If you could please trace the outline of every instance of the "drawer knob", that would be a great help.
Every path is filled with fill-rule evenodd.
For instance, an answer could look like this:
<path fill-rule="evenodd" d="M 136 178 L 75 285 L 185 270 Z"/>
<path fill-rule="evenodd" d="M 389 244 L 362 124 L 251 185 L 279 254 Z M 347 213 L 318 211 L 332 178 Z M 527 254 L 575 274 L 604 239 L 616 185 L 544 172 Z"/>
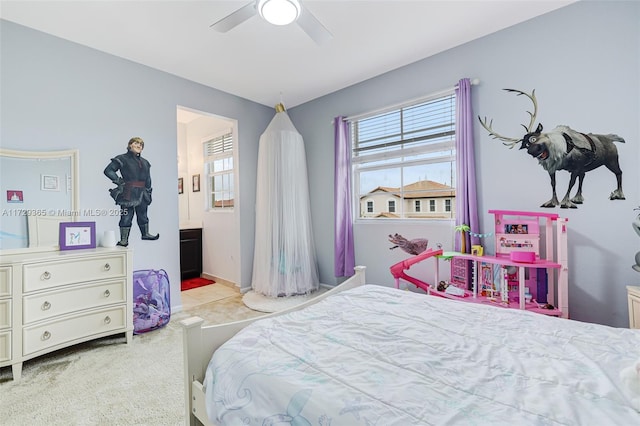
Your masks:
<path fill-rule="evenodd" d="M 51 303 L 47 301 L 46 301 L 42 304 L 41 309 L 44 311 L 49 310 L 51 307 Z"/>
<path fill-rule="evenodd" d="M 41 339 L 41 340 L 45 341 L 49 339 L 50 339 L 51 335 L 52 334 L 48 331 L 46 331 L 42 334 Z"/>
<path fill-rule="evenodd" d="M 110 324 L 111 322 L 111 318 L 108 316 L 107 315 L 104 319 L 104 323 L 106 324 Z"/>
<path fill-rule="evenodd" d="M 41 279 L 44 280 L 49 280 L 51 277 L 51 273 L 47 271 L 46 271 L 42 274 Z"/>
<path fill-rule="evenodd" d="M 111 268 L 110 264 L 108 263 L 107 262 L 104 266 L 104 270 L 107 271 L 109 271 Z"/>
<path fill-rule="evenodd" d="M 104 297 L 108 297 L 110 296 L 110 292 L 108 289 L 104 291 Z"/>

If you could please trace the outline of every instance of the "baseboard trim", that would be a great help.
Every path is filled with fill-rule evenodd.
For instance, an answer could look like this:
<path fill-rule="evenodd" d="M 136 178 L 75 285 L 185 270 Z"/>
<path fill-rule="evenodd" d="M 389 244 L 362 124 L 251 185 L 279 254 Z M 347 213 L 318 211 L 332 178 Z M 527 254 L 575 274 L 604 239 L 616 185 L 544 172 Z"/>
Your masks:
<path fill-rule="evenodd" d="M 236 284 L 232 282 L 215 276 L 210 274 L 204 273 L 202 273 L 200 277 L 208 279 L 215 281 L 216 284 L 220 284 L 233 289 L 239 292 L 240 294 L 240 290 Z"/>

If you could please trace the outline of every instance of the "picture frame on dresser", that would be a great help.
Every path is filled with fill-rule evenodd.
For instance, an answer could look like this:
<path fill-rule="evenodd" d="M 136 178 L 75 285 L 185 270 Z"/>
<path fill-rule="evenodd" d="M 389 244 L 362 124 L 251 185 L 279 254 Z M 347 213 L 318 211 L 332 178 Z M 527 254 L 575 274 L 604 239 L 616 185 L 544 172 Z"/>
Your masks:
<path fill-rule="evenodd" d="M 59 230 L 59 244 L 60 250 L 87 249 L 96 247 L 96 237 L 95 222 L 61 222 Z"/>

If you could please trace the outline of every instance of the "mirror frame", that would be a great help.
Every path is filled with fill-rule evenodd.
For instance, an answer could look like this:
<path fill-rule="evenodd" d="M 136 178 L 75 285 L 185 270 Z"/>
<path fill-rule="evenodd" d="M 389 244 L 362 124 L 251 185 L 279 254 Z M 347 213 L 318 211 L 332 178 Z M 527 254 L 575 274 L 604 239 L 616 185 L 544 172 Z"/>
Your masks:
<path fill-rule="evenodd" d="M 0 157 L 5 157 L 27 159 L 48 159 L 69 157 L 70 161 L 71 187 L 72 185 L 71 198 L 71 202 L 70 211 L 77 212 L 79 208 L 79 150 L 75 149 L 52 151 L 25 151 L 0 148 Z M 4 249 L 0 250 L 0 255 L 6 255 L 20 253 L 55 251 L 59 250 L 59 245 L 53 246 L 25 247 L 24 248 Z M 78 218 L 74 215 L 71 220 L 75 222 Z M 29 224 L 28 217 L 26 217 Z"/>

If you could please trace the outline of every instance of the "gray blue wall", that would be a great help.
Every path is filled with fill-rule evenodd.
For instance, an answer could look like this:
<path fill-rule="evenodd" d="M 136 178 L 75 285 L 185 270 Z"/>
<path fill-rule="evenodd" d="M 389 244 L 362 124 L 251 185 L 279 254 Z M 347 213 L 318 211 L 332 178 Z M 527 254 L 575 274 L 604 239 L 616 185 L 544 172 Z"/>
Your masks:
<path fill-rule="evenodd" d="M 252 267 L 254 228 L 255 174 L 259 136 L 273 117 L 273 109 L 159 71 L 2 20 L 0 24 L 0 55 L 1 65 L 0 88 L 0 143 L 3 148 L 31 150 L 80 149 L 80 209 L 107 209 L 115 207 L 107 191 L 112 185 L 102 173 L 110 158 L 126 151 L 128 139 L 136 135 L 146 140 L 143 154 L 152 164 L 153 202 L 149 209 L 150 231 L 161 234 L 158 241 L 140 241 L 138 229 L 133 229 L 129 245 L 134 251 L 134 269 L 161 268 L 168 272 L 172 285 L 172 306 L 180 305 L 179 237 L 177 181 L 177 134 L 176 109 L 178 105 L 221 116 L 239 119 L 239 166 L 243 171 L 239 205 L 243 207 L 240 222 L 243 284 L 250 285 Z M 98 234 L 107 229 L 117 229 L 117 217 L 83 218 L 96 221 Z M 220 248 L 224 249 L 225 240 L 219 239 Z"/>
<path fill-rule="evenodd" d="M 596 2 L 581 2 L 493 34 L 294 108 L 290 112 L 291 118 L 304 137 L 307 149 L 314 226 L 322 281 L 333 275 L 333 203 L 332 182 L 326 172 L 333 169 L 333 116 L 355 115 L 450 88 L 462 77 L 479 78 L 481 84 L 472 87 L 474 114 L 494 118 L 494 129 L 508 136 L 522 136 L 520 123 L 528 124 L 531 105 L 525 98 L 503 92 L 501 88 L 536 89 L 539 106 L 538 120 L 549 130 L 560 124 L 566 124 L 581 132 L 616 133 L 626 138 L 626 144 L 618 144 L 626 201 L 609 201 L 608 196 L 616 187 L 615 176 L 603 167 L 586 174 L 584 186 L 585 203 L 576 210 L 558 209 L 551 210 L 569 219 L 569 298 L 571 318 L 619 326 L 629 326 L 625 285 L 640 285 L 640 275 L 631 269 L 635 254 L 640 248 L 640 240 L 630 226 L 637 213 L 632 209 L 640 205 L 640 16 L 640 2 Z M 548 173 L 523 151 L 511 150 L 489 136 L 475 121 L 477 177 L 480 213 L 484 232 L 493 231 L 492 216 L 487 213 L 489 209 L 549 211 L 538 207 L 551 196 Z M 397 250 L 389 252 L 388 234 L 397 232 L 412 238 L 427 237 L 433 247 L 438 241 L 451 250 L 452 234 L 447 225 L 391 224 L 355 225 L 356 263 L 366 265 L 368 281 L 389 285 L 394 283 L 387 267 L 407 256 Z M 434 264 L 427 261 L 411 269 L 410 275 L 433 282 Z M 569 174 L 563 171 L 557 174 L 559 198 L 566 192 Z M 493 253 L 493 240 L 483 240 L 488 252 Z"/>
<path fill-rule="evenodd" d="M 461 77 L 480 78 L 481 84 L 473 88 L 475 114 L 494 118 L 495 127 L 505 134 L 518 135 L 529 105 L 522 99 L 502 92 L 501 88 L 536 89 L 540 111 L 538 117 L 547 130 L 564 123 L 584 132 L 616 132 L 628 141 L 619 147 L 627 201 L 608 201 L 608 196 L 615 186 L 614 176 L 604 168 L 588 173 L 585 182 L 585 204 L 576 210 L 554 210 L 569 219 L 570 302 L 571 318 L 619 326 L 627 326 L 626 285 L 640 285 L 640 274 L 630 269 L 635 252 L 640 250 L 640 240 L 630 227 L 640 201 L 640 121 L 640 4 L 633 2 L 581 2 L 380 76 L 289 110 L 292 120 L 305 139 L 315 238 L 322 283 L 339 282 L 333 275 L 333 132 L 331 121 L 334 116 L 358 114 L 452 87 Z M 253 251 L 255 183 L 258 138 L 273 115 L 273 109 L 1 20 L 0 141 L 5 148 L 37 150 L 80 148 L 81 208 L 112 208 L 107 192 L 109 181 L 101 173 L 109 158 L 125 150 L 127 139 L 136 134 L 146 139 L 145 156 L 151 161 L 154 181 L 154 202 L 150 208 L 151 230 L 162 234 L 157 242 L 133 241 L 134 269 L 166 268 L 176 290 L 179 279 L 177 176 L 175 107 L 179 105 L 238 120 L 240 157 L 242 286 L 250 285 Z M 522 151 L 508 149 L 475 126 L 480 209 L 484 233 L 493 229 L 489 209 L 540 211 L 538 206 L 550 197 L 548 174 Z M 398 250 L 390 252 L 386 236 L 394 231 L 409 236 L 427 236 L 433 245 L 438 242 L 450 249 L 453 239 L 449 224 L 356 225 L 356 262 L 367 266 L 368 281 L 392 286 L 388 266 L 405 257 Z M 416 274 L 432 281 L 433 265 L 416 266 Z M 116 218 L 98 218 L 98 229 L 115 229 Z M 564 193 L 568 180 L 566 171 L 558 175 L 559 192 Z"/>

